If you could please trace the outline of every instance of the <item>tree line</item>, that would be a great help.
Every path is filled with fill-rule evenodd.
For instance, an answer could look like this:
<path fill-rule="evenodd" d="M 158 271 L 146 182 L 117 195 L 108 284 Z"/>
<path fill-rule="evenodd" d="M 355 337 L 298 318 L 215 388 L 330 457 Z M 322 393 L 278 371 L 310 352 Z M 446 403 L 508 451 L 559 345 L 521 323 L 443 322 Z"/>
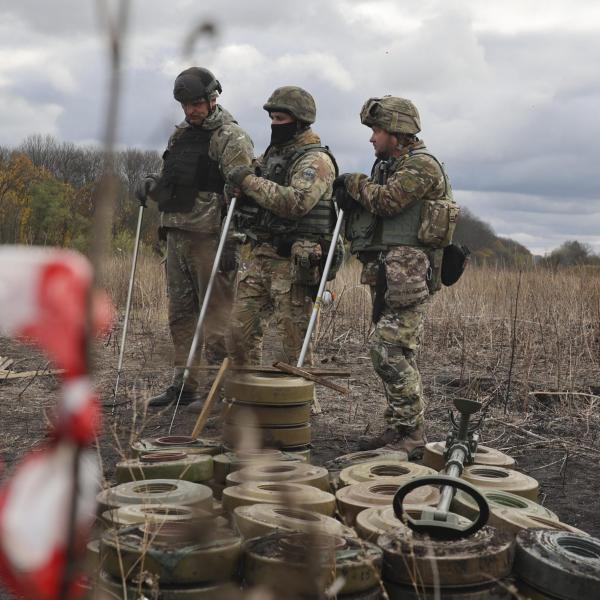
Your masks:
<path fill-rule="evenodd" d="M 103 169 L 103 154 L 101 149 L 93 146 L 83 147 L 67 142 L 59 142 L 52 136 L 30 135 L 16 148 L 0 147 L 0 243 L 15 243 L 65 246 L 85 251 L 92 232 L 90 230 L 94 208 L 94 191 Z M 590 247 L 577 241 L 567 241 L 544 258 L 534 257 L 526 247 L 511 239 L 497 236 L 491 226 L 463 207 L 456 228 L 455 241 L 469 247 L 476 262 L 510 266 L 525 267 L 536 263 L 556 267 L 584 264 L 600 264 L 600 256 L 593 253 Z M 114 202 L 113 251 L 129 253 L 132 248 L 139 204 L 134 196 L 135 185 L 145 174 L 160 171 L 161 157 L 157 152 L 129 148 L 116 154 L 115 160 L 118 188 Z M 156 206 L 150 202 L 144 218 L 142 237 L 143 244 L 150 246 L 155 244 L 159 218 Z"/>
<path fill-rule="evenodd" d="M 59 142 L 51 136 L 31 135 L 15 148 L 0 147 L 0 243 L 48 245 L 72 247 L 85 252 L 91 233 L 90 229 L 94 210 L 94 192 L 102 173 L 104 157 L 101 149 L 93 146 L 83 147 L 67 142 Z M 157 152 L 130 148 L 116 153 L 115 166 L 118 183 L 114 206 L 113 243 L 115 251 L 127 251 L 131 248 L 139 204 L 134 196 L 135 185 L 147 173 L 160 171 L 161 159 Z M 158 225 L 158 213 L 155 207 L 150 206 L 144 219 L 143 240 L 149 244 L 153 243 Z"/>

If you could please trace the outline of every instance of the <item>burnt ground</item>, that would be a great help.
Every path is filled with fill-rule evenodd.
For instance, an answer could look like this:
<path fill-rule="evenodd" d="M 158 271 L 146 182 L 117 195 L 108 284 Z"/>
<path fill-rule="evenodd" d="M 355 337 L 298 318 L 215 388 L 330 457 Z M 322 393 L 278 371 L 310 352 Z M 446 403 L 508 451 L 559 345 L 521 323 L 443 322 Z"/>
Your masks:
<path fill-rule="evenodd" d="M 445 362 L 436 357 L 426 355 L 419 357 L 428 404 L 426 418 L 429 440 L 444 440 L 449 427 L 448 410 L 454 396 L 477 398 L 489 402 L 480 442 L 516 457 L 518 469 L 538 479 L 540 484 L 540 502 L 557 513 L 562 520 L 600 538 L 600 516 L 598 494 L 600 478 L 600 431 L 593 406 L 599 390 L 582 385 L 581 395 L 566 395 L 552 392 L 532 394 L 530 385 L 513 379 L 507 401 L 506 383 L 498 383 L 497 376 L 477 369 L 476 360 L 469 369 L 448 357 Z M 128 442 L 136 437 L 167 435 L 172 410 L 143 414 L 143 399 L 162 390 L 170 380 L 170 340 L 165 327 L 135 329 L 135 325 L 128 340 L 125 363 L 115 415 L 111 417 L 111 399 L 118 355 L 115 336 L 105 339 L 94 349 L 95 379 L 104 404 L 104 431 L 99 441 L 105 476 L 109 480 L 118 456 L 128 453 Z M 322 344 L 314 360 L 315 365 L 350 368 L 353 377 L 338 382 L 350 385 L 351 394 L 346 397 L 326 388 L 318 387 L 318 395 L 324 414 L 312 418 L 312 463 L 320 464 L 339 455 L 358 450 L 358 437 L 365 432 L 377 432 L 384 427 L 382 415 L 385 405 L 383 390 L 371 366 L 367 348 L 348 334 L 342 343 Z M 47 415 L 59 395 L 60 383 L 52 375 L 0 382 L 0 451 L 6 474 L 20 457 L 43 438 L 47 429 Z M 40 352 L 2 337 L 0 355 L 15 359 L 14 369 L 20 371 L 44 367 L 46 361 Z M 182 408 L 176 418 L 172 434 L 190 435 L 197 416 Z M 220 424 L 216 414 L 209 422 L 205 432 L 206 437 L 218 437 Z M 205 382 L 207 391 L 211 383 L 210 375 Z"/>

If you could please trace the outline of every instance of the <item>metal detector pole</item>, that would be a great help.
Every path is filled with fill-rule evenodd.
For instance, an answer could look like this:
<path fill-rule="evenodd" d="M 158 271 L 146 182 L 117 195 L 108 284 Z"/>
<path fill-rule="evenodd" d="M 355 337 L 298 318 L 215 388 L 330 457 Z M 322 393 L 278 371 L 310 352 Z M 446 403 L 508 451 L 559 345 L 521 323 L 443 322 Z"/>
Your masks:
<path fill-rule="evenodd" d="M 188 379 L 199 341 L 203 323 L 208 307 L 214 281 L 219 265 L 233 213 L 234 212 L 237 198 L 233 197 L 230 202 L 228 212 L 223 227 L 212 268 L 208 284 L 205 293 L 200 313 L 183 375 L 181 387 L 177 400 L 168 432 L 171 433 L 173 425 L 185 384 Z"/>
<path fill-rule="evenodd" d="M 129 282 L 125 312 L 117 370 L 117 376 L 113 396 L 112 414 L 114 414 L 116 399 L 123 362 L 126 338 L 133 293 L 134 281 L 137 263 L 143 215 L 146 204 L 142 203 L 139 210 L 138 215 L 131 272 Z"/>
<path fill-rule="evenodd" d="M 341 228 L 344 215 L 344 211 L 340 209 L 338 213 L 337 220 L 330 244 L 323 272 L 307 330 L 305 335 L 303 344 L 298 361 L 296 366 L 299 368 L 303 366 L 305 358 L 310 342 L 316 319 L 322 303 L 322 297 L 333 258 L 337 241 Z"/>

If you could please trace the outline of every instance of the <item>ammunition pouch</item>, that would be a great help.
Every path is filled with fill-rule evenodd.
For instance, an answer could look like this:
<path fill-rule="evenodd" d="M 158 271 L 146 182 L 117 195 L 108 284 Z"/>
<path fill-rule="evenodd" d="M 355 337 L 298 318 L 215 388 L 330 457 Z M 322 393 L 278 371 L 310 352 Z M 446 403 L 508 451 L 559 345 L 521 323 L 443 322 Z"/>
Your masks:
<path fill-rule="evenodd" d="M 421 221 L 417 236 L 420 242 L 432 248 L 442 248 L 448 246 L 452 240 L 459 212 L 459 208 L 453 200 L 445 196 L 444 198 L 423 201 L 421 209 Z"/>
<path fill-rule="evenodd" d="M 307 240 L 298 240 L 293 243 L 291 247 L 291 272 L 294 283 L 305 285 L 314 285 L 319 283 L 321 276 L 321 271 L 320 267 L 322 262 L 323 253 L 321 244 Z"/>

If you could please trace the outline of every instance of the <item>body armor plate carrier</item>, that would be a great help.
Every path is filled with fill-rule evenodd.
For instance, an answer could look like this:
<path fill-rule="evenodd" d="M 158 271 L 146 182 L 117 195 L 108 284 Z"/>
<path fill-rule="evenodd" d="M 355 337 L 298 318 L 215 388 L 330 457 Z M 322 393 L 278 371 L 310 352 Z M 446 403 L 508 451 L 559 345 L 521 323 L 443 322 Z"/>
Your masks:
<path fill-rule="evenodd" d="M 213 131 L 193 126 L 189 126 L 174 138 L 171 146 L 163 155 L 164 164 L 163 173 L 158 185 L 156 196 L 160 210 L 167 213 L 178 212 L 186 213 L 192 211 L 195 200 L 199 192 L 211 192 L 222 194 L 225 182 L 220 172 L 218 163 L 210 158 L 208 153 L 210 141 Z"/>

